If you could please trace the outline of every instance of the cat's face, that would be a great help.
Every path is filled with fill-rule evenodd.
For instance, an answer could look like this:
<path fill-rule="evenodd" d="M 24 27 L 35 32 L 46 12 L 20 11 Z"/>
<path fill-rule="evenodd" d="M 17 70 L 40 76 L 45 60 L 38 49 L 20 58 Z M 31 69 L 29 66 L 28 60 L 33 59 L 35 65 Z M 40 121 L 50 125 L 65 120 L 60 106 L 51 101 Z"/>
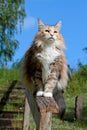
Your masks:
<path fill-rule="evenodd" d="M 40 34 L 41 33 L 42 38 L 46 41 L 53 42 L 59 39 L 59 34 L 61 23 L 62 22 L 58 22 L 55 26 L 50 26 L 43 24 L 41 20 L 39 20 L 38 22 L 39 30 Z"/>

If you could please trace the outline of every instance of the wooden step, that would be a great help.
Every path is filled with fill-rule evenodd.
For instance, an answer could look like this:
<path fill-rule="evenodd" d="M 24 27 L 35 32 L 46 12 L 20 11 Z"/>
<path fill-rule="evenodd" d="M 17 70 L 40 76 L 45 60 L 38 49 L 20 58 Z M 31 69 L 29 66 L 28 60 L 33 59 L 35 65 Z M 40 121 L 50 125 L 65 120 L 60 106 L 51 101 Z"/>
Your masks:
<path fill-rule="evenodd" d="M 22 128 L 15 127 L 9 126 L 5 126 L 7 127 L 3 126 L 0 126 L 0 130 L 22 130 Z"/>
<path fill-rule="evenodd" d="M 0 118 L 12 118 L 19 114 L 23 114 L 25 112 L 20 111 L 16 112 L 12 111 L 14 112 L 8 111 L 2 111 L 0 115 Z"/>
<path fill-rule="evenodd" d="M 6 102 L 9 101 L 14 100 L 18 101 L 16 100 L 20 101 L 24 101 L 25 97 L 26 96 L 22 96 L 12 95 L 13 96 L 9 96 L 8 100 L 7 98 L 7 101 L 5 97 L 0 97 L 0 104 L 6 101 Z M 2 102 L 2 100 L 3 100 L 3 101 Z"/>
<path fill-rule="evenodd" d="M 25 90 L 24 89 L 20 89 L 20 92 L 18 89 L 14 89 L 13 88 L 12 93 L 16 93 L 14 94 L 19 93 L 24 94 L 25 92 Z M 7 92 L 7 89 L 0 89 L 0 93 L 2 94 Z"/>
<path fill-rule="evenodd" d="M 16 123 L 14 124 L 21 123 L 22 125 L 23 121 L 22 119 L 16 119 L 4 118 L 0 118 L 0 127 L 3 126 L 12 126 L 12 123 Z"/>

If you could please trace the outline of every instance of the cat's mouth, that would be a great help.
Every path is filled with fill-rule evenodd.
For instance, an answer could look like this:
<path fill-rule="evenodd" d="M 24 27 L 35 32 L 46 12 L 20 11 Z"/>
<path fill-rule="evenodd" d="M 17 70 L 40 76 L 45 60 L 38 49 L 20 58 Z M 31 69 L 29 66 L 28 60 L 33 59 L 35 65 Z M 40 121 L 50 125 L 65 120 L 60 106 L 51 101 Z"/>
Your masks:
<path fill-rule="evenodd" d="M 52 37 L 50 37 L 49 40 L 54 41 L 52 40 L 56 40 Z"/>

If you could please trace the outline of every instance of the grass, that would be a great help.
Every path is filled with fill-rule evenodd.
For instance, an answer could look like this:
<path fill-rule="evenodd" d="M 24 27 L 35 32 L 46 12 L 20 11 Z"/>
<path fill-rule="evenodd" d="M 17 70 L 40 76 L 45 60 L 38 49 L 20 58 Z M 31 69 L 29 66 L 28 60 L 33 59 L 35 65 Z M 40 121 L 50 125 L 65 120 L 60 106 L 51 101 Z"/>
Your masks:
<path fill-rule="evenodd" d="M 11 69 L 4 68 L 0 69 L 0 88 L 3 87 L 4 84 L 4 86 L 10 83 L 14 80 L 19 80 L 20 78 L 20 71 L 19 70 L 14 68 L 15 69 Z"/>
<path fill-rule="evenodd" d="M 66 111 L 64 119 L 64 121 L 61 121 L 58 117 L 58 115 L 53 114 L 52 121 L 52 130 L 87 130 L 87 78 L 86 80 L 87 74 L 86 76 L 82 75 L 80 74 L 82 73 L 75 72 L 68 84 L 68 86 L 64 94 L 65 99 L 66 103 Z M 0 69 L 0 76 L 1 74 L 0 81 L 0 88 L 2 88 L 6 86 L 14 80 L 20 80 L 20 75 L 19 70 L 15 69 L 10 69 L 12 70 L 6 69 Z M 76 120 L 74 114 L 75 116 L 75 97 L 77 96 L 79 95 L 83 96 L 84 100 L 84 106 L 83 113 L 81 121 L 78 121 Z M 13 105 L 9 104 L 3 108 L 6 109 L 15 110 L 17 105 L 17 101 L 13 103 Z M 35 128 L 35 124 L 32 116 L 30 113 L 30 129 L 28 130 L 34 130 Z M 21 117 L 21 115 L 19 114 L 13 119 L 20 119 Z M 18 126 L 19 125 L 20 127 L 20 123 L 16 124 L 15 122 L 12 123 Z M 22 103 L 20 103 L 19 106 L 20 108 L 22 105 Z M 4 130 L 6 130 L 5 128 Z"/>

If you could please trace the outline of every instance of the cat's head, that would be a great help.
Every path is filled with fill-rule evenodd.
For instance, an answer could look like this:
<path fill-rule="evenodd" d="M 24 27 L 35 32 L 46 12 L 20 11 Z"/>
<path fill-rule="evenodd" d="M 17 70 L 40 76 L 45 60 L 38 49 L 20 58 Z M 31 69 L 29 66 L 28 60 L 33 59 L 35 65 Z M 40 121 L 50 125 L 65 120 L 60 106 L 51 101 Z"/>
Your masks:
<path fill-rule="evenodd" d="M 64 48 L 65 47 L 63 38 L 60 32 L 61 25 L 61 21 L 59 21 L 56 25 L 52 26 L 45 25 L 39 18 L 38 21 L 38 27 L 37 40 L 39 38 L 41 40 L 45 41 L 45 43 L 52 43 L 56 42 L 57 43 L 57 47 L 60 49 Z"/>

